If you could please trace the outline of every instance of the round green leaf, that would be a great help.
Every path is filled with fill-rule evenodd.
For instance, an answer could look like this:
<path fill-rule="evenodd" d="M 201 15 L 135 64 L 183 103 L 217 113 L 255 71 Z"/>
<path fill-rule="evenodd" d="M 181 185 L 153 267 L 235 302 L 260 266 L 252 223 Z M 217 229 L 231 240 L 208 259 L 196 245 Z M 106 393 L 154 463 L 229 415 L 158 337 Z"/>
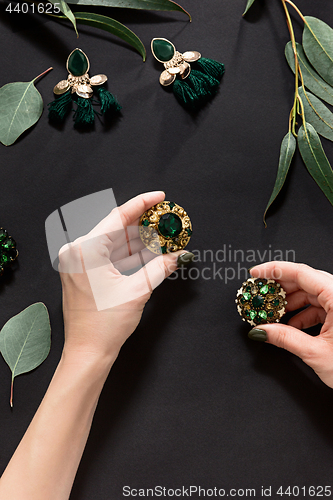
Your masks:
<path fill-rule="evenodd" d="M 49 318 L 46 306 L 42 303 L 35 303 L 13 317 L 5 324 L 0 332 L 0 350 L 2 355 L 12 372 L 12 388 L 14 379 L 18 375 L 31 371 L 42 363 L 49 353 L 51 340 L 50 334 L 51 332 Z M 12 405 L 12 390 L 11 392 L 11 407 Z"/>
<path fill-rule="evenodd" d="M 43 110 L 43 102 L 41 96 L 34 85 L 35 79 L 30 82 L 16 82 L 7 84 L 0 88 L 0 140 L 4 145 L 8 146 L 14 143 L 21 134 L 37 122 L 41 115 Z"/>
<path fill-rule="evenodd" d="M 306 55 L 312 65 L 322 77 L 326 81 L 331 85 L 333 85 L 333 29 L 324 22 L 314 17 L 306 16 L 305 19 L 305 24 L 303 34 L 303 47 Z"/>
<path fill-rule="evenodd" d="M 305 86 L 315 94 L 326 102 L 333 105 L 333 88 L 324 80 L 320 76 L 310 64 L 305 55 L 302 45 L 296 42 L 296 47 L 298 58 L 299 64 L 303 77 Z M 293 50 L 292 46 L 292 42 L 287 42 L 285 49 L 285 55 L 288 63 L 293 72 L 295 73 L 295 59 Z"/>
<path fill-rule="evenodd" d="M 305 117 L 306 121 L 310 123 L 315 129 L 317 133 L 330 140 L 333 141 L 333 113 L 315 96 L 308 91 L 305 96 L 302 86 L 299 89 L 299 95 L 302 101 L 304 108 Z"/>

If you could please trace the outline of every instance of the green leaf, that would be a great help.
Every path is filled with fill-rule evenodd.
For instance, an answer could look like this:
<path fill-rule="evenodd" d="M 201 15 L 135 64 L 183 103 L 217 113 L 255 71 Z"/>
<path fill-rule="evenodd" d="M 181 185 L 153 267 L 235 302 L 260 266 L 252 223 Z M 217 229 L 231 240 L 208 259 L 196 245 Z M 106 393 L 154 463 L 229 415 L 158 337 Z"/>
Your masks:
<path fill-rule="evenodd" d="M 128 43 L 138 51 L 142 55 L 144 62 L 146 58 L 146 51 L 144 46 L 141 40 L 137 36 L 137 35 L 124 25 L 113 19 L 107 16 L 92 13 L 84 12 L 75 12 L 75 17 L 77 22 L 95 27 L 101 29 L 117 36 L 123 40 Z M 62 19 L 66 18 L 63 16 L 54 16 Z"/>
<path fill-rule="evenodd" d="M 270 198 L 265 210 L 263 218 L 264 223 L 267 228 L 266 219 L 266 215 L 269 208 L 281 190 L 287 176 L 292 159 L 296 149 L 296 140 L 291 131 L 285 135 L 282 141 L 281 145 L 279 162 L 277 175 L 273 191 Z"/>
<path fill-rule="evenodd" d="M 182 7 L 177 3 L 170 0 L 70 0 L 67 2 L 71 4 L 82 5 L 90 5 L 97 6 L 114 7 L 135 9 L 142 10 L 169 11 L 179 11 L 184 13 L 189 16 L 191 21 L 191 15 Z"/>
<path fill-rule="evenodd" d="M 299 89 L 299 95 L 302 101 L 304 108 L 305 117 L 306 121 L 310 123 L 315 129 L 317 133 L 330 140 L 333 141 L 333 113 L 315 96 L 308 92 L 307 92 L 305 96 L 302 86 Z"/>
<path fill-rule="evenodd" d="M 243 17 L 246 14 L 254 2 L 256 0 L 247 0 L 247 4 L 244 12 L 243 13 Z"/>
<path fill-rule="evenodd" d="M 74 15 L 72 11 L 68 5 L 65 0 L 50 0 L 50 1 L 53 5 L 58 6 L 60 10 L 72 23 L 78 38 L 78 33 L 76 25 L 76 20 Z"/>
<path fill-rule="evenodd" d="M 313 178 L 324 193 L 333 206 L 333 172 L 330 164 L 323 150 L 319 136 L 311 124 L 307 123 L 301 126 L 298 132 L 298 146 L 302 157 L 307 169 Z"/>
<path fill-rule="evenodd" d="M 14 378 L 18 375 L 31 371 L 42 363 L 49 353 L 51 340 L 50 334 L 51 332 L 49 318 L 46 306 L 40 302 L 31 305 L 12 318 L 5 324 L 0 332 L 0 349 L 1 353 L 12 372 L 12 379 L 10 405 L 13 406 L 13 386 Z"/>
<path fill-rule="evenodd" d="M 16 82 L 7 84 L 0 88 L 0 142 L 7 146 L 13 144 L 22 133 L 36 123 L 42 114 L 43 108 L 43 101 L 41 96 L 34 85 L 35 80 L 47 72 L 45 72 L 29 82 Z"/>
<path fill-rule="evenodd" d="M 306 55 L 312 65 L 322 77 L 326 81 L 331 85 L 333 85 L 333 29 L 324 22 L 314 17 L 306 16 L 305 19 L 305 24 L 303 34 L 303 47 Z"/>
<path fill-rule="evenodd" d="M 326 82 L 320 76 L 310 64 L 307 59 L 304 52 L 301 44 L 296 43 L 296 47 L 297 51 L 299 64 L 303 77 L 305 86 L 314 93 L 314 94 L 333 106 L 333 88 Z M 285 48 L 285 55 L 288 63 L 294 73 L 295 73 L 295 59 L 293 50 L 292 46 L 292 42 L 288 42 Z"/>

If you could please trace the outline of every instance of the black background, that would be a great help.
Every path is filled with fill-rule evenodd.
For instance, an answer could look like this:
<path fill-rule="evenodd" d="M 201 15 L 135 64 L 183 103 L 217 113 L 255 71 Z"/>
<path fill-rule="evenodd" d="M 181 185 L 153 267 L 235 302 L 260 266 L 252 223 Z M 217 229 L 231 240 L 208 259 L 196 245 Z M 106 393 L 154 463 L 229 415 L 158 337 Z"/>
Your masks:
<path fill-rule="evenodd" d="M 182 5 L 193 14 L 192 24 L 182 13 L 159 13 L 106 9 L 100 11 L 125 23 L 141 37 L 148 50 L 145 64 L 133 49 L 110 35 L 82 25 L 78 41 L 71 27 L 40 15 L 5 13 L 6 2 L 1 4 L 0 29 L 0 85 L 15 81 L 28 81 L 52 65 L 55 69 L 37 83 L 45 105 L 53 99 L 52 86 L 67 76 L 65 65 L 68 54 L 77 46 L 86 52 L 91 62 L 91 74 L 104 73 L 109 76 L 109 90 L 117 95 L 122 107 L 122 117 L 107 130 L 98 119 L 93 132 L 79 133 L 69 118 L 61 130 L 49 125 L 45 109 L 40 121 L 11 147 L 1 146 L 0 222 L 17 241 L 20 254 L 16 269 L 1 278 L 0 325 L 32 303 L 42 300 L 48 307 L 52 329 L 52 348 L 48 359 L 34 372 L 16 378 L 13 411 L 9 406 L 10 371 L 4 361 L 0 361 L 0 466 L 3 471 L 42 399 L 60 357 L 63 341 L 60 280 L 50 263 L 44 229 L 45 218 L 58 207 L 83 196 L 112 187 L 118 204 L 142 192 L 160 189 L 188 211 L 195 229 L 188 249 L 198 251 L 228 249 L 295 250 L 296 260 L 332 272 L 332 206 L 311 178 L 297 153 L 285 186 L 268 217 L 268 229 L 263 226 L 262 215 L 274 184 L 281 140 L 288 129 L 288 116 L 293 100 L 294 78 L 284 58 L 284 47 L 289 39 L 281 2 L 257 0 L 245 20 L 242 16 L 246 0 L 222 0 L 198 1 L 182 0 Z M 160 485 L 170 488 L 195 485 L 207 488 L 256 488 L 259 498 L 261 486 L 272 487 L 332 485 L 333 460 L 332 389 L 327 388 L 304 363 L 294 356 L 273 346 L 254 342 L 247 338 L 248 327 L 242 323 L 234 305 L 235 294 L 244 278 L 244 272 L 239 279 L 186 279 L 168 280 L 155 291 L 144 312 L 142 322 L 121 351 L 102 392 L 89 439 L 73 488 L 71 500 L 110 500 L 123 498 L 122 487 L 149 488 Z M 154 61 L 149 48 L 152 37 L 169 37 L 180 51 L 194 50 L 225 63 L 226 70 L 217 98 L 194 118 L 157 82 L 162 66 Z M 303 14 L 316 16 L 333 25 L 333 5 L 328 0 L 297 0 Z M 292 14 L 297 35 L 300 42 L 302 26 L 297 15 Z M 333 145 L 323 138 L 324 149 L 332 161 Z M 237 262 L 217 263 L 217 267 L 237 267 Z M 213 263 L 196 262 L 199 271 Z M 254 262 L 241 262 L 242 267 L 250 267 Z"/>

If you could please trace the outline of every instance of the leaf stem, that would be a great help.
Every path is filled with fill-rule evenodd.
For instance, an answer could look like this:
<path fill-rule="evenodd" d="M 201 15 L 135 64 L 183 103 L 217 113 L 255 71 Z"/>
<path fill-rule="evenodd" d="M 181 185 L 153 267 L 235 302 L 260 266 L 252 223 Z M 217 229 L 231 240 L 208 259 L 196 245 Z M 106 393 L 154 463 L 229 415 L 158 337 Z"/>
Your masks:
<path fill-rule="evenodd" d="M 307 24 L 306 20 L 305 19 L 305 18 L 301 12 L 294 3 L 290 0 L 283 0 L 292 6 L 296 11 L 299 15 L 305 24 Z"/>
<path fill-rule="evenodd" d="M 46 74 L 48 72 L 54 68 L 52 67 L 49 68 L 36 77 L 35 77 L 34 81 L 40 78 Z"/>
<path fill-rule="evenodd" d="M 304 17 L 294 3 L 290 0 L 281 0 L 285 11 L 287 22 L 288 29 L 290 34 L 295 60 L 295 86 L 294 103 L 290 113 L 289 120 L 289 130 L 291 129 L 294 136 L 297 137 L 296 128 L 297 123 L 296 122 L 297 114 L 301 115 L 303 123 L 305 122 L 304 108 L 298 93 L 299 81 L 299 76 L 300 76 L 302 87 L 306 96 L 306 93 L 304 85 L 304 81 L 301 69 L 299 64 L 294 31 L 290 15 L 287 7 L 286 2 L 291 5 L 298 13 L 304 22 L 307 23 Z M 301 114 L 299 111 L 299 102 L 301 105 Z"/>
<path fill-rule="evenodd" d="M 12 378 L 11 385 L 10 400 L 10 405 L 12 409 L 13 407 L 13 388 L 14 378 Z"/>

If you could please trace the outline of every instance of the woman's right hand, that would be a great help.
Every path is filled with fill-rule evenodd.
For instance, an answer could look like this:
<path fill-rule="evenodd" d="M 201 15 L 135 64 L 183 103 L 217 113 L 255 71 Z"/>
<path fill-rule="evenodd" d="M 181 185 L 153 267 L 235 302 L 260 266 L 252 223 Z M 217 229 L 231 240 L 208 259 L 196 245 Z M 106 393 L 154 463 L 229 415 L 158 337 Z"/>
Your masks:
<path fill-rule="evenodd" d="M 285 349 L 298 356 L 311 367 L 326 385 L 333 388 L 333 275 L 323 271 L 314 269 L 306 265 L 287 262 L 273 261 L 253 267 L 250 272 L 253 277 L 258 278 L 274 279 L 278 281 L 287 293 L 287 311 L 293 311 L 308 306 L 290 319 L 287 325 L 279 323 L 261 325 L 249 331 L 249 337 L 254 340 L 266 341 L 277 346 Z M 322 322 L 322 327 L 319 335 L 314 337 L 305 333 L 301 329 L 306 329 Z"/>

